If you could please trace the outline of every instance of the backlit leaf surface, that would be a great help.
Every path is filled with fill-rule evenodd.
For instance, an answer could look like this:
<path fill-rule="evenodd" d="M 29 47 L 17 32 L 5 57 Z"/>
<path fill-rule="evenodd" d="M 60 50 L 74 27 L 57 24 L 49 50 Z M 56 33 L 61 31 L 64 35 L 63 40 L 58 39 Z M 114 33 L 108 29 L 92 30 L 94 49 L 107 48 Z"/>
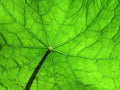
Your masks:
<path fill-rule="evenodd" d="M 50 46 L 52 49 L 52 51 L 46 59 L 39 72 L 33 82 L 30 90 L 120 90 L 120 37 L 120 0 L 0 0 L 0 90 L 24 90 L 25 87 L 32 73 Z"/>

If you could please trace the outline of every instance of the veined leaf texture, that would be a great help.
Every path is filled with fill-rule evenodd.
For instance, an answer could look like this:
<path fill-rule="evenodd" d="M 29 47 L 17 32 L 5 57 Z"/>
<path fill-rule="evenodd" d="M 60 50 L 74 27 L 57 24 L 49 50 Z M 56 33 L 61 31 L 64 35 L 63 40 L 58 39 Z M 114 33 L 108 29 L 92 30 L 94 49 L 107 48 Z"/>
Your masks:
<path fill-rule="evenodd" d="M 0 0 L 0 90 L 61 90 L 120 90 L 120 0 Z"/>

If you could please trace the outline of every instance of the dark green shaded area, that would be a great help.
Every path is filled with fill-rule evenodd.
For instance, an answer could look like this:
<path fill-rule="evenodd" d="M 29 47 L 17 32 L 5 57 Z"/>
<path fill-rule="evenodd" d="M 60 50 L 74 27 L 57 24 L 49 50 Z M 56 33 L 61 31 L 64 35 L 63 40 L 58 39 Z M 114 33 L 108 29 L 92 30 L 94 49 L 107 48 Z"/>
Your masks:
<path fill-rule="evenodd" d="M 0 45 L 0 51 L 2 49 L 2 45 Z"/>

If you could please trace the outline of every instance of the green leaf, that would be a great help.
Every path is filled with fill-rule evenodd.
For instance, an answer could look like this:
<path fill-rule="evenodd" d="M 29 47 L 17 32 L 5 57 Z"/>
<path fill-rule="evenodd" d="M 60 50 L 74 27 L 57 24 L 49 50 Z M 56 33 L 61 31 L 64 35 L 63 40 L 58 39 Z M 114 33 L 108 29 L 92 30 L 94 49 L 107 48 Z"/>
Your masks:
<path fill-rule="evenodd" d="M 0 90 L 29 90 L 27 84 L 31 90 L 120 90 L 120 0 L 0 0 Z M 30 86 L 29 80 L 32 84 Z M 39 69 L 36 69 L 38 65 Z M 49 51 L 51 53 L 46 53 Z M 33 81 L 30 79 L 32 77 Z M 40 63 L 40 65 L 37 64 Z"/>

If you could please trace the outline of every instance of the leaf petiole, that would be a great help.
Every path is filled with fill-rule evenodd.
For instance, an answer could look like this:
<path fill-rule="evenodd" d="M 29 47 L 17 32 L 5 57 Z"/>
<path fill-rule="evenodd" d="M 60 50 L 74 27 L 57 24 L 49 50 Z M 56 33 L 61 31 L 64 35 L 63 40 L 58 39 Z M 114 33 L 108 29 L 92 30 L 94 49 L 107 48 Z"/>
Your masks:
<path fill-rule="evenodd" d="M 32 86 L 33 81 L 35 78 L 38 72 L 45 61 L 48 55 L 49 55 L 51 51 L 52 50 L 48 49 L 43 57 L 40 61 L 35 69 L 32 74 L 28 82 L 27 83 L 26 88 L 25 86 L 25 90 L 30 90 L 31 84 Z"/>

